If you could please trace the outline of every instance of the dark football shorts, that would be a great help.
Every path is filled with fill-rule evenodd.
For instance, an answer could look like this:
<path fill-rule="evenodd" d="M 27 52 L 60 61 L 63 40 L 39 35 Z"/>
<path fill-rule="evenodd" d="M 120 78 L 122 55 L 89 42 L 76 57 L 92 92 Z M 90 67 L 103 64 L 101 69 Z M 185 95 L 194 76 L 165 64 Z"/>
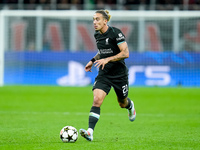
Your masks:
<path fill-rule="evenodd" d="M 118 98 L 123 99 L 127 97 L 128 95 L 128 86 L 129 88 L 128 82 L 128 78 L 127 76 L 113 79 L 114 78 L 110 78 L 99 76 L 98 75 L 95 79 L 94 86 L 93 84 L 93 88 L 92 90 L 96 89 L 100 89 L 106 92 L 107 94 L 108 95 L 110 91 L 111 87 L 113 87 Z"/>

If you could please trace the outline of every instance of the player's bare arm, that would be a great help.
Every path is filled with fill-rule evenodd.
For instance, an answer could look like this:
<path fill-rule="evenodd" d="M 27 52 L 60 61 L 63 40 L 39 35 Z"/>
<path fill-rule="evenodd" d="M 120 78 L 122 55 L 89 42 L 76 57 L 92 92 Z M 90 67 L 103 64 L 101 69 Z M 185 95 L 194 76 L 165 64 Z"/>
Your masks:
<path fill-rule="evenodd" d="M 99 60 L 100 58 L 100 56 L 98 52 L 94 57 L 95 60 Z"/>
<path fill-rule="evenodd" d="M 96 60 L 95 63 L 95 67 L 96 67 L 100 68 L 98 67 L 102 66 L 102 70 L 103 69 L 105 65 L 109 62 L 119 61 L 120 60 L 125 59 L 129 57 L 129 53 L 128 46 L 126 42 L 124 42 L 118 45 L 118 46 L 120 50 L 120 54 L 119 52 L 117 55 L 109 57 L 102 59 Z"/>
<path fill-rule="evenodd" d="M 87 72 L 89 72 L 87 71 L 92 72 L 91 69 L 94 63 L 95 62 L 93 62 L 90 60 L 85 67 L 85 71 Z M 97 53 L 94 57 L 95 60 L 98 60 L 100 57 L 99 53 Z"/>

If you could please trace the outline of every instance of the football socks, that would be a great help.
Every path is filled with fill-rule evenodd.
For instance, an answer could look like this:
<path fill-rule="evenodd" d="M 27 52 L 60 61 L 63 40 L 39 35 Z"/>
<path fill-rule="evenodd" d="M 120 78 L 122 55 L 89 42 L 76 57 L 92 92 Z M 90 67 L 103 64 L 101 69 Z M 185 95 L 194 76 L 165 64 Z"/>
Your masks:
<path fill-rule="evenodd" d="M 94 130 L 95 126 L 99 119 L 100 115 L 100 107 L 98 107 L 92 106 L 92 107 L 89 114 L 89 128 L 90 128 Z"/>
<path fill-rule="evenodd" d="M 126 109 L 127 109 L 131 110 L 132 108 L 132 106 L 130 98 L 127 98 L 128 102 L 128 106 L 127 104 Z"/>

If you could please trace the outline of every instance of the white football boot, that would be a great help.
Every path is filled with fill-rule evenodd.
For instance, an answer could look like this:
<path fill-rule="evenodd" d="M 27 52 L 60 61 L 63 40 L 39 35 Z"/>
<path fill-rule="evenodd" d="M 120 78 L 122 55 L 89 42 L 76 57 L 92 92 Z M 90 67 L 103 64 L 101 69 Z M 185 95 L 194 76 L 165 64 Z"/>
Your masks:
<path fill-rule="evenodd" d="M 79 132 L 81 136 L 85 138 L 85 139 L 89 141 L 93 141 L 93 134 L 92 134 L 88 131 L 84 129 L 80 129 Z"/>
<path fill-rule="evenodd" d="M 134 121 L 136 117 L 136 111 L 135 110 L 133 101 L 131 101 L 132 108 L 130 110 L 128 109 L 127 108 L 128 112 L 129 120 L 132 121 Z"/>

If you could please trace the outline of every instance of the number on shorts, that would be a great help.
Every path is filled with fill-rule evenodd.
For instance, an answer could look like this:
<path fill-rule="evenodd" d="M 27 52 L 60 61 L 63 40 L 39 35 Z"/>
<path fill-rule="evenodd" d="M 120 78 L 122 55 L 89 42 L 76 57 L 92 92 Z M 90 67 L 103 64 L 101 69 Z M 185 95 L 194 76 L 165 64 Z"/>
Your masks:
<path fill-rule="evenodd" d="M 128 91 L 128 85 L 127 84 L 123 86 L 122 85 L 123 92 L 124 97 Z"/>

